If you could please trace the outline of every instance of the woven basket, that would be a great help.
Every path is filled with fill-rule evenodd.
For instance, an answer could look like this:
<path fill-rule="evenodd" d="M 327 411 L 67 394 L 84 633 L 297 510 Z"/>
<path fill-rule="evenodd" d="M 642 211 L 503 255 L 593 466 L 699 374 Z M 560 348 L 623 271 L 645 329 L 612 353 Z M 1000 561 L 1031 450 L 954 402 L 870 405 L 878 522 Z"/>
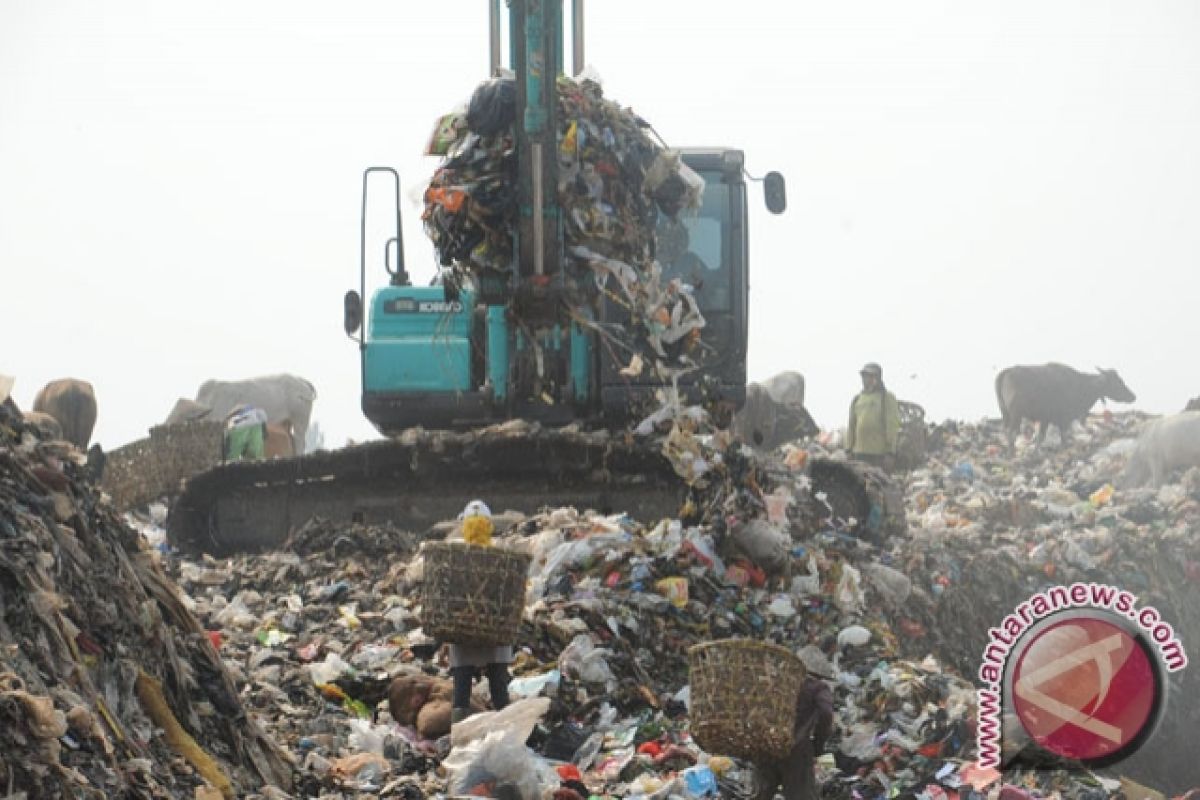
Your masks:
<path fill-rule="evenodd" d="M 521 623 L 525 601 L 526 579 L 531 559 L 531 555 L 497 547 L 482 547 L 459 542 L 431 542 L 423 545 L 424 575 L 421 603 L 421 622 L 426 633 L 442 641 L 466 645 L 506 645 L 515 642 Z"/>
<path fill-rule="evenodd" d="M 786 648 L 764 642 L 742 639 L 729 639 L 694 645 L 689 651 L 691 698 L 691 734 L 706 752 L 756 761 L 778 759 L 786 756 L 792 747 L 796 704 L 806 673 L 803 662 Z"/>

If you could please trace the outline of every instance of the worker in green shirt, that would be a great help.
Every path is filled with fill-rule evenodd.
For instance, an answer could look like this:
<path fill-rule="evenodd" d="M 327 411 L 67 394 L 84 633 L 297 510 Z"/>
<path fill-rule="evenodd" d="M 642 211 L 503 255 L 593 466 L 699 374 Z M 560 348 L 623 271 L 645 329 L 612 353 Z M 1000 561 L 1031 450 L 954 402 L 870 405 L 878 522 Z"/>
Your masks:
<path fill-rule="evenodd" d="M 264 445 L 268 418 L 266 412 L 259 408 L 239 403 L 230 413 L 226 419 L 225 443 L 226 461 L 255 460 L 264 458 Z"/>
<path fill-rule="evenodd" d="M 875 363 L 867 363 L 860 372 L 863 389 L 852 401 L 845 443 L 847 451 L 854 458 L 888 470 L 895 468 L 895 459 L 900 429 L 899 407 L 895 397 L 883 384 L 881 366 Z"/>

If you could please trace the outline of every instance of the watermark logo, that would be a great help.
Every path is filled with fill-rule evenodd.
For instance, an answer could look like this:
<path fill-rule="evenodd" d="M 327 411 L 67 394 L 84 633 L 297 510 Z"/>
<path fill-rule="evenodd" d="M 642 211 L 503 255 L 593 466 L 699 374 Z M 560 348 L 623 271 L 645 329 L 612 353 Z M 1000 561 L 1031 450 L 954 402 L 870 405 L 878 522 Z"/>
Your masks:
<path fill-rule="evenodd" d="M 1160 717 L 1165 698 L 1164 672 L 1174 672 L 1187 666 L 1187 653 L 1154 607 L 1139 608 L 1134 594 L 1105 585 L 1076 583 L 1069 587 L 1057 586 L 1033 596 L 1005 618 L 999 627 L 991 629 L 978 676 L 983 683 L 978 700 L 978 743 L 981 766 L 996 768 L 1001 765 L 1001 728 L 1009 735 L 1018 723 L 1025 740 L 1031 740 L 1046 752 L 1093 766 L 1109 764 L 1133 753 L 1148 739 Z M 1002 726 L 1002 717 L 1008 717 L 1008 726 Z"/>
<path fill-rule="evenodd" d="M 1131 752 L 1151 726 L 1162 698 L 1161 681 L 1149 647 L 1115 620 L 1092 616 L 1055 621 L 1031 635 L 1030 643 L 1015 660 L 1012 685 L 1013 707 L 1025 731 L 1043 748 L 1059 756 L 1093 763 L 1119 756 L 1128 748 Z"/>

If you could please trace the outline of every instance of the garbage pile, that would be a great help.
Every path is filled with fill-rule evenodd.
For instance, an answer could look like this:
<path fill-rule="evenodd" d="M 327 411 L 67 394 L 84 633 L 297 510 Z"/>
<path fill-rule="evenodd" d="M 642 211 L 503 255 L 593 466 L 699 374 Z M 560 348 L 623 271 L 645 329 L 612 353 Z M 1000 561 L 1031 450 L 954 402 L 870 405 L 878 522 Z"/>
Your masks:
<path fill-rule="evenodd" d="M 210 641 L 138 534 L 119 519 L 84 478 L 81 454 L 65 442 L 42 439 L 10 400 L 0 404 L 0 786 L 7 787 L 6 797 L 148 798 L 248 796 L 265 786 L 289 787 L 292 770 L 287 759 L 245 708 Z"/>
<path fill-rule="evenodd" d="M 670 518 L 646 525 L 625 515 L 604 516 L 561 507 L 530 517 L 512 516 L 499 544 L 525 549 L 533 556 L 526 611 L 509 691 L 516 702 L 501 716 L 478 715 L 478 736 L 423 738 L 421 713 L 397 722 L 385 700 L 390 679 L 399 675 L 443 676 L 447 663 L 421 628 L 418 595 L 423 559 L 411 551 L 412 540 L 377 530 L 378 541 L 395 541 L 392 558 L 346 548 L 247 556 L 226 562 L 177 562 L 179 579 L 240 682 L 244 701 L 275 722 L 274 732 L 302 767 L 297 782 L 304 794 L 368 792 L 379 797 L 412 797 L 471 790 L 501 796 L 510 782 L 523 798 L 548 787 L 585 796 L 680 796 L 710 785 L 738 797 L 750 793 L 749 765 L 701 752 L 689 736 L 687 649 L 697 642 L 734 636 L 763 638 L 807 651 L 811 665 L 837 685 L 844 730 L 858 732 L 848 760 L 822 762 L 825 773 L 851 776 L 846 790 L 877 785 L 879 778 L 856 775 L 878 761 L 862 722 L 907 712 L 910 729 L 887 747 L 892 785 L 919 774 L 914 764 L 958 765 L 974 745 L 964 731 L 973 715 L 970 683 L 943 673 L 934 661 L 902 662 L 896 636 L 879 620 L 861 625 L 866 605 L 865 564 L 845 521 L 826 516 L 819 533 L 795 539 L 789 533 L 789 505 L 775 496 L 763 517 L 730 515 L 724 536 Z M 476 690 L 482 708 L 489 700 L 483 686 Z"/>
<path fill-rule="evenodd" d="M 894 628 L 903 632 L 906 653 L 930 652 L 962 674 L 973 678 L 979 667 L 988 632 L 1037 591 L 1078 581 L 1119 587 L 1136 594 L 1138 607 L 1154 606 L 1171 625 L 1184 648 L 1200 646 L 1200 469 L 1193 468 L 1161 487 L 1124 489 L 1120 480 L 1145 416 L 1130 413 L 1094 417 L 1067 442 L 1052 442 L 1039 446 L 1020 439 L 1016 454 L 1008 453 L 1000 423 L 937 426 L 928 466 L 909 475 L 907 498 L 911 536 L 886 554 L 886 562 L 911 580 L 912 588 L 903 603 L 888 605 L 888 617 Z M 1185 756 L 1189 742 L 1200 727 L 1200 708 L 1185 700 L 1200 693 L 1200 671 L 1190 668 L 1168 675 L 1169 695 L 1158 733 L 1137 754 L 1119 764 L 1121 770 L 1151 785 L 1177 792 L 1200 784 L 1200 765 Z"/>
<path fill-rule="evenodd" d="M 1112 489 L 1139 420 L 1132 415 L 1091 422 L 1069 445 L 1024 446 L 1009 455 L 999 425 L 946 425 L 931 431 L 929 465 L 908 476 L 908 535 L 867 536 L 814 490 L 810 466 L 829 459 L 819 443 L 791 444 L 769 458 L 706 476 L 741 476 L 740 490 L 713 493 L 722 512 L 681 519 L 643 520 L 563 508 L 497 517 L 497 544 L 526 550 L 532 557 L 524 622 L 517 641 L 509 708 L 490 714 L 485 681 L 475 688 L 477 714 L 448 736 L 446 656 L 421 627 L 419 596 L 424 564 L 416 537 L 390 528 L 314 521 L 293 536 L 292 549 L 223 561 L 170 561 L 188 603 L 205 623 L 248 707 L 272 723 L 272 732 L 293 757 L 299 796 L 413 798 L 449 793 L 538 798 L 751 796 L 750 765 L 701 750 L 689 736 L 687 650 L 694 643 L 733 636 L 766 639 L 800 652 L 811 671 L 835 689 L 836 729 L 817 765 L 825 797 L 842 798 L 989 796 L 1091 799 L 1112 796 L 1131 781 L 1178 793 L 1197 783 L 1188 750 L 1197 724 L 1195 704 L 1170 701 L 1159 734 L 1135 757 L 1105 776 L 1054 764 L 994 771 L 978 767 L 975 751 L 975 678 L 986 632 L 1037 588 L 1082 578 L 1128 587 L 1170 619 L 1183 642 L 1200 641 L 1196 525 L 1200 509 L 1200 474 L 1156 490 Z M 1173 698 L 1194 697 L 1195 679 L 1187 669 L 1173 678 Z M 398 675 L 420 690 L 398 700 L 388 690 Z M 423 536 L 459 538 L 458 525 L 450 519 Z M 724 466 L 739 450 L 718 450 Z M 714 457 L 705 436 L 699 455 Z"/>
<path fill-rule="evenodd" d="M 646 124 L 632 112 L 605 98 L 598 82 L 560 77 L 557 84 L 558 199 L 566 211 L 566 239 L 569 246 L 587 247 L 604 256 L 640 266 L 654 257 L 654 233 L 659 210 L 671 217 L 699 205 L 704 182 L 645 133 Z M 516 94 L 513 78 L 495 78 L 478 86 L 467 110 L 443 116 L 427 153 L 447 156 L 425 192 L 425 225 L 443 266 L 506 272 L 512 269 L 513 237 L 517 217 L 515 136 Z"/>
<path fill-rule="evenodd" d="M 656 229 L 660 214 L 677 225 L 679 214 L 699 207 L 705 182 L 677 156 L 651 140 L 640 117 L 606 98 L 597 82 L 559 77 L 557 84 L 557 200 L 561 208 L 571 320 L 601 335 L 633 373 L 660 363 L 675 369 L 686 364 L 678 359 L 695 345 L 704 322 L 691 287 L 677 278 L 668 280 L 655 260 Z M 508 287 L 513 271 L 514 238 L 518 223 L 516 117 L 516 93 L 513 78 L 495 78 L 477 87 L 468 108 L 443 116 L 426 152 L 446 156 L 425 192 L 424 226 L 447 273 L 445 284 Z M 628 312 L 632 325 L 604 325 L 599 308 L 606 297 Z"/>

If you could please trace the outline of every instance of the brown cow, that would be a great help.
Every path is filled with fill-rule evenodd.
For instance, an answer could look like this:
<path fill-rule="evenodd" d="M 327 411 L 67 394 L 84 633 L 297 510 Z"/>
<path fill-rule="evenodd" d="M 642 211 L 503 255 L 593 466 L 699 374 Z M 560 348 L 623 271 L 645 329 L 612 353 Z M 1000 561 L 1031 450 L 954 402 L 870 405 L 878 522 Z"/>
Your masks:
<path fill-rule="evenodd" d="M 58 421 L 62 429 L 64 439 L 74 444 L 81 450 L 86 450 L 93 431 L 97 416 L 97 405 L 92 385 L 86 381 L 68 378 L 50 381 L 38 393 L 34 401 L 34 411 L 48 414 Z"/>

